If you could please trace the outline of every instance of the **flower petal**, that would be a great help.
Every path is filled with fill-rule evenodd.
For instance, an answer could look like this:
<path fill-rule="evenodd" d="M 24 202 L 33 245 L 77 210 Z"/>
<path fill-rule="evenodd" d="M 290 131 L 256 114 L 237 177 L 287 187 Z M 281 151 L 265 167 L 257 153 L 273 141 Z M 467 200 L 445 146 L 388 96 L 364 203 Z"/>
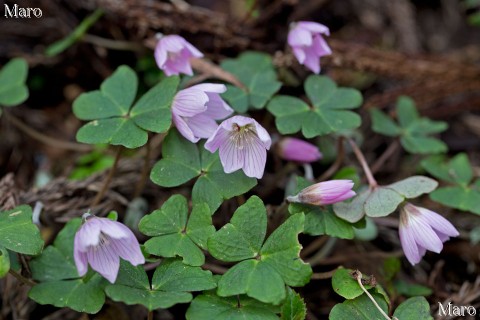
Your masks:
<path fill-rule="evenodd" d="M 185 119 L 185 121 L 193 133 L 195 137 L 200 138 L 208 139 L 214 134 L 218 126 L 215 120 L 205 115 L 204 113 Z"/>
<path fill-rule="evenodd" d="M 113 250 L 115 250 L 109 243 L 104 245 L 100 245 L 94 248 L 91 248 L 87 253 L 87 257 L 92 269 L 98 272 L 110 282 L 113 283 L 115 282 L 119 269 L 120 260 L 118 254 Z"/>
<path fill-rule="evenodd" d="M 183 38 L 185 48 L 189 51 L 190 55 L 197 58 L 200 58 L 204 56 L 197 48 L 190 43 L 184 39 Z"/>
<path fill-rule="evenodd" d="M 107 235 L 112 238 L 115 239 L 127 238 L 131 232 L 131 230 L 123 224 L 119 222 L 110 220 L 111 219 L 105 218 L 97 218 L 95 219 L 99 219 L 101 226 L 101 232 L 106 235 Z"/>
<path fill-rule="evenodd" d="M 257 135 L 262 142 L 265 149 L 269 150 L 271 146 L 271 138 L 269 134 L 258 122 L 253 119 L 252 119 L 255 126 L 256 131 Z"/>
<path fill-rule="evenodd" d="M 225 85 L 223 84 L 207 83 L 203 83 L 201 84 L 195 85 L 189 88 L 192 89 L 200 90 L 207 93 L 223 93 L 227 90 Z"/>
<path fill-rule="evenodd" d="M 145 263 L 145 259 L 140 249 L 140 246 L 133 232 L 127 239 L 123 239 L 113 240 L 111 244 L 113 250 L 123 259 L 129 262 L 134 266 Z"/>
<path fill-rule="evenodd" d="M 314 48 L 310 47 L 304 49 L 306 57 L 304 63 L 305 66 L 317 75 L 320 71 L 320 60 L 317 54 L 316 53 Z"/>
<path fill-rule="evenodd" d="M 234 111 L 220 96 L 219 94 L 213 93 L 207 93 L 209 100 L 206 104 L 207 110 L 201 114 L 216 120 L 220 120 L 225 118 L 231 115 Z"/>
<path fill-rule="evenodd" d="M 90 217 L 85 221 L 77 232 L 76 236 L 78 236 L 78 247 L 81 251 L 86 252 L 90 246 L 95 246 L 99 243 L 99 239 L 101 228 L 101 222 L 97 220 L 101 218 L 94 217 Z"/>
<path fill-rule="evenodd" d="M 213 153 L 218 149 L 219 149 L 221 145 L 225 144 L 229 141 L 230 132 L 224 129 L 223 127 L 219 126 L 216 130 L 212 135 L 207 141 L 204 146 L 207 150 Z"/>
<path fill-rule="evenodd" d="M 224 169 L 225 173 L 230 173 L 235 171 L 243 167 L 245 155 L 244 152 L 245 149 L 241 149 L 237 147 L 237 146 L 233 140 L 227 139 L 227 141 L 221 144 L 219 148 L 219 153 L 220 159 Z"/>
<path fill-rule="evenodd" d="M 332 51 L 325 40 L 321 35 L 317 35 L 314 37 L 313 44 L 313 49 L 318 57 L 320 57 L 333 54 L 332 53 Z"/>
<path fill-rule="evenodd" d="M 74 239 L 74 259 L 75 263 L 79 276 L 84 276 L 86 273 L 88 269 L 88 263 L 87 256 L 86 252 L 82 251 L 80 248 L 80 237 L 78 232 L 77 232 Z"/>
<path fill-rule="evenodd" d="M 199 142 L 200 138 L 196 137 L 191 129 L 184 119 L 174 113 L 172 113 L 172 120 L 175 126 L 181 135 L 185 138 L 193 143 Z"/>
<path fill-rule="evenodd" d="M 459 233 L 455 227 L 446 219 L 440 215 L 434 212 L 424 208 L 418 207 L 420 214 L 419 219 L 422 219 L 426 223 L 430 225 L 434 230 L 443 234 L 449 237 L 455 237 L 459 235 Z"/>
<path fill-rule="evenodd" d="M 248 177 L 254 177 L 258 179 L 261 179 L 264 173 L 266 162 L 267 155 L 265 147 L 263 142 L 258 138 L 254 138 L 247 144 L 245 146 L 243 170 Z"/>
<path fill-rule="evenodd" d="M 411 229 L 415 238 L 415 240 L 419 245 L 428 250 L 436 253 L 440 253 L 443 248 L 443 244 L 437 235 L 430 226 L 421 220 L 416 217 L 411 217 L 409 220 L 409 226 Z"/>
<path fill-rule="evenodd" d="M 328 36 L 330 35 L 330 32 L 328 27 L 322 24 L 314 22 L 308 21 L 300 21 L 296 23 L 298 24 L 297 25 L 304 29 L 305 29 L 313 33 L 320 33 L 324 34 Z"/>
<path fill-rule="evenodd" d="M 288 44 L 293 47 L 298 46 L 310 46 L 312 43 L 312 34 L 307 29 L 303 28 L 299 25 L 297 25 L 297 26 L 290 30 L 288 34 Z"/>
<path fill-rule="evenodd" d="M 414 235 L 410 226 L 404 226 L 400 225 L 399 230 L 399 235 L 403 251 L 404 251 L 405 255 L 409 262 L 413 265 L 419 263 L 423 255 L 424 254 L 420 254 L 419 249 L 415 241 Z"/>
<path fill-rule="evenodd" d="M 295 56 L 300 64 L 304 64 L 306 57 L 306 55 L 303 48 L 299 47 L 295 47 L 291 49 L 293 49 L 293 52 Z"/>
<path fill-rule="evenodd" d="M 206 103 L 208 102 L 209 98 L 206 93 L 198 89 L 188 88 L 189 89 L 180 90 L 175 96 L 172 105 L 172 112 L 179 116 L 186 117 L 191 117 L 198 114 L 205 112 L 207 109 Z"/>

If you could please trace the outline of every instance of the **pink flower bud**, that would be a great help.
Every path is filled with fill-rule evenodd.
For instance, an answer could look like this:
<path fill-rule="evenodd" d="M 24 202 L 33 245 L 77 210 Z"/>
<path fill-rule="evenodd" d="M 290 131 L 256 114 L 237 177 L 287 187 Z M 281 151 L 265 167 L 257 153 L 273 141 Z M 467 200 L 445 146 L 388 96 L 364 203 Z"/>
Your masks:
<path fill-rule="evenodd" d="M 436 253 L 440 253 L 443 248 L 443 243 L 453 237 L 459 236 L 459 233 L 453 225 L 447 220 L 438 214 L 425 208 L 415 206 L 407 202 L 400 211 L 400 217 L 399 234 L 403 250 L 408 261 L 413 265 L 418 264 L 425 254 L 427 249 Z"/>
<path fill-rule="evenodd" d="M 190 59 L 203 57 L 203 54 L 196 48 L 182 37 L 177 35 L 169 35 L 165 36 L 161 36 L 156 46 L 154 54 L 158 66 L 167 76 L 178 75 L 181 73 L 192 76 L 193 72 L 190 63 Z"/>
<path fill-rule="evenodd" d="M 317 161 L 322 158 L 322 155 L 316 146 L 302 140 L 295 138 L 284 138 L 278 143 L 279 149 L 279 153 L 280 157 L 286 160 L 299 162 L 300 163 L 309 163 Z"/>
<path fill-rule="evenodd" d="M 291 47 L 295 56 L 300 64 L 304 65 L 313 72 L 317 74 L 320 72 L 320 57 L 332 54 L 332 52 L 322 35 L 326 35 L 329 36 L 329 28 L 319 23 L 304 21 L 297 22 L 299 23 L 294 23 L 288 35 L 288 43 Z"/>
<path fill-rule="evenodd" d="M 352 190 L 354 183 L 350 180 L 331 180 L 329 181 L 321 182 L 310 186 L 302 190 L 295 196 L 291 196 L 287 197 L 287 201 L 321 206 L 340 202 L 355 196 L 357 194 Z"/>

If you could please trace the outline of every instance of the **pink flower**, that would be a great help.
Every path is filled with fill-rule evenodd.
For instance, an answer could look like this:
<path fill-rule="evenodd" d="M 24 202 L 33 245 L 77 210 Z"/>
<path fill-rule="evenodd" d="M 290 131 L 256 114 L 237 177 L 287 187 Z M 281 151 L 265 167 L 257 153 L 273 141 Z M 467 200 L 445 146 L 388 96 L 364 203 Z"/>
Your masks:
<path fill-rule="evenodd" d="M 295 161 L 301 163 L 309 163 L 317 161 L 322 158 L 322 155 L 316 146 L 302 140 L 295 138 L 291 138 L 284 138 L 278 143 L 279 149 L 279 153 L 280 157 L 286 160 Z"/>
<path fill-rule="evenodd" d="M 215 120 L 221 120 L 233 113 L 233 109 L 218 95 L 226 91 L 225 85 L 221 84 L 214 84 L 206 83 L 193 86 L 189 88 L 179 91 L 174 98 L 172 106 L 172 119 L 177 129 L 185 138 L 194 143 L 198 142 L 202 138 L 210 138 L 218 126 Z"/>
<path fill-rule="evenodd" d="M 132 231 L 121 223 L 105 218 L 100 218 L 87 214 L 85 221 L 75 235 L 74 244 L 74 258 L 77 269 L 80 276 L 84 276 L 88 269 L 88 263 L 96 271 L 113 284 L 115 281 L 119 270 L 120 258 L 128 261 L 133 265 L 143 264 L 145 260 L 140 248 L 138 241 Z"/>
<path fill-rule="evenodd" d="M 254 119 L 242 116 L 234 116 L 222 122 L 211 137 L 206 141 L 205 148 L 212 153 L 219 149 L 220 160 L 226 173 L 230 173 L 242 168 L 244 172 L 248 177 L 262 178 L 266 162 L 266 150 L 269 150 L 271 145 L 271 138 L 267 131 Z"/>
<path fill-rule="evenodd" d="M 288 35 L 288 43 L 291 47 L 295 56 L 300 64 L 304 65 L 313 72 L 317 74 L 320 72 L 320 57 L 332 54 L 332 52 L 322 35 L 330 35 L 328 27 L 318 23 L 306 21 L 299 21 L 301 22 L 294 23 Z"/>
<path fill-rule="evenodd" d="M 287 201 L 321 206 L 340 202 L 355 196 L 357 194 L 352 190 L 354 183 L 350 180 L 331 180 L 329 181 L 321 182 L 310 186 L 302 190 L 296 195 L 287 197 Z"/>
<path fill-rule="evenodd" d="M 436 253 L 440 253 L 443 248 L 443 243 L 453 237 L 459 236 L 459 233 L 453 225 L 447 220 L 438 214 L 427 209 L 415 206 L 407 202 L 401 210 L 400 215 L 399 235 L 404 253 L 409 262 L 413 265 L 418 264 L 425 254 L 427 249 Z"/>
<path fill-rule="evenodd" d="M 158 66 L 167 76 L 176 75 L 183 73 L 191 76 L 193 73 L 190 63 L 190 59 L 203 57 L 203 54 L 196 48 L 188 42 L 183 37 L 176 35 L 169 35 L 165 36 L 161 36 L 156 46 L 154 54 Z"/>

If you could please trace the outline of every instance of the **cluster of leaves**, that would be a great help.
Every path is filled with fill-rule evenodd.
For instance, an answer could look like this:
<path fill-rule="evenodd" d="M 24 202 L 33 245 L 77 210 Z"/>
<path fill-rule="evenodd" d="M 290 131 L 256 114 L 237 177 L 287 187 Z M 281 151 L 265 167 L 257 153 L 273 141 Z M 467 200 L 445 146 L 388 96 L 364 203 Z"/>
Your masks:
<path fill-rule="evenodd" d="M 91 270 L 83 277 L 78 276 L 73 257 L 73 238 L 81 223 L 80 219 L 72 219 L 57 236 L 54 242 L 41 253 L 43 243 L 36 227 L 32 222 L 30 207 L 24 206 L 0 214 L 0 277 L 10 270 L 11 252 L 38 256 L 29 262 L 33 279 L 38 282 L 28 294 L 37 303 L 70 308 L 80 312 L 97 313 L 108 298 L 128 304 L 140 304 L 151 310 L 170 307 L 178 303 L 191 303 L 186 314 L 187 319 L 305 319 L 306 313 L 305 302 L 291 287 L 300 287 L 308 283 L 312 274 L 311 266 L 301 260 L 298 236 L 302 233 L 312 236 L 324 235 L 351 240 L 368 226 L 370 218 L 388 216 L 404 201 L 434 191 L 438 182 L 426 177 L 414 176 L 386 186 L 359 187 L 359 195 L 348 202 L 323 207 L 295 204 L 288 205 L 289 216 L 267 237 L 267 211 L 260 197 L 252 196 L 236 210 L 230 221 L 218 230 L 213 226 L 212 217 L 225 200 L 247 193 L 257 184 L 257 180 L 246 176 L 242 171 L 225 174 L 218 153 L 209 153 L 202 143 L 192 144 L 171 127 L 171 105 L 180 85 L 180 77 L 167 77 L 138 98 L 138 77 L 129 66 L 120 66 L 97 90 L 80 95 L 74 102 L 73 111 L 79 119 L 89 121 L 77 132 L 77 140 L 82 143 L 119 145 L 132 149 L 145 145 L 152 133 L 163 133 L 162 157 L 150 172 L 150 179 L 159 186 L 171 188 L 191 184 L 191 213 L 186 197 L 174 194 L 158 209 L 143 217 L 138 226 L 139 231 L 150 238 L 142 247 L 150 263 L 159 263 L 151 273 L 122 261 L 117 281 L 111 284 Z M 265 108 L 274 115 L 277 129 L 282 134 L 300 133 L 307 138 L 342 133 L 360 127 L 361 117 L 352 110 L 362 105 L 362 95 L 355 89 L 338 87 L 329 77 L 313 75 L 307 78 L 303 87 L 309 101 L 295 97 L 275 94 L 281 88 L 270 55 L 254 52 L 246 52 L 236 59 L 222 61 L 222 67 L 236 76 L 245 86 L 240 88 L 229 85 L 223 96 L 238 113 Z M 419 117 L 412 100 L 401 98 L 397 105 L 398 125 L 380 111 L 372 111 L 373 130 L 400 139 L 406 150 L 416 153 L 442 152 L 446 150 L 441 142 L 427 136 L 444 130 L 446 125 Z M 332 308 L 330 319 L 345 319 L 360 314 L 366 319 L 377 318 L 379 312 L 346 269 L 339 269 L 333 279 L 334 290 L 348 300 Z M 14 60 L 0 71 L 0 85 L 12 77 L 14 85 L 0 87 L 0 105 L 8 106 L 20 103 L 29 95 L 25 85 L 26 63 Z M 472 173 L 459 167 L 458 161 L 447 164 L 431 158 L 424 160 L 426 170 L 438 178 L 455 184 L 456 192 L 477 193 L 477 182 L 471 187 Z M 95 151 L 79 161 L 80 167 L 73 176 L 79 179 L 111 164 L 113 160 Z M 403 320 L 415 319 L 428 313 L 428 305 L 423 297 L 406 300 L 393 314 Z M 203 269 L 206 252 L 220 262 L 234 264 L 219 277 Z M 368 288 L 381 308 L 387 313 L 389 302 L 387 294 L 378 286 Z M 296 193 L 312 183 L 304 179 L 297 178 Z M 348 169 L 337 174 L 338 178 L 353 175 Z M 472 210 L 462 203 L 461 209 Z M 194 298 L 191 292 L 202 292 Z M 420 311 L 411 313 L 414 307 Z"/>

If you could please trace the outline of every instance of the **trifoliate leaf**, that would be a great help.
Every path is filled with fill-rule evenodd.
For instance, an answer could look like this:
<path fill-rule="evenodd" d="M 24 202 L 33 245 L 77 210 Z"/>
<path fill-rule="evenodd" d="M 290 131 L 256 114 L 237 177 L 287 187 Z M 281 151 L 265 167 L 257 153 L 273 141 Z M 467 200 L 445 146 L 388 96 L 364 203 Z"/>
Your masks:
<path fill-rule="evenodd" d="M 372 122 L 372 128 L 375 132 L 389 136 L 395 137 L 399 137 L 402 145 L 408 152 L 413 153 L 425 154 L 434 153 L 441 153 L 447 151 L 447 146 L 441 141 L 429 136 L 446 130 L 448 126 L 445 122 L 433 121 L 427 118 L 420 118 L 413 100 L 406 96 L 402 96 L 397 99 L 396 110 L 399 125 L 392 121 L 386 114 L 379 110 L 375 109 L 371 110 Z"/>
<path fill-rule="evenodd" d="M 410 283 L 399 279 L 394 282 L 394 286 L 398 294 L 403 295 L 407 297 L 422 296 L 430 296 L 433 292 L 431 288 L 421 285 L 413 283 Z"/>
<path fill-rule="evenodd" d="M 176 130 L 170 130 L 164 141 L 162 148 L 163 158 L 154 165 L 150 177 L 153 182 L 164 187 L 171 187 L 178 186 L 198 176 L 198 178 L 192 190 L 192 200 L 194 204 L 205 203 L 209 206 L 212 215 L 224 200 L 244 193 L 248 191 L 256 185 L 256 179 L 247 177 L 241 170 L 228 174 L 224 172 L 217 152 L 213 154 L 203 148 L 203 144 L 196 145 L 183 138 Z"/>
<path fill-rule="evenodd" d="M 340 131 L 354 129 L 360 126 L 361 120 L 359 115 L 348 110 L 358 108 L 361 104 L 363 99 L 359 91 L 349 88 L 338 88 L 334 82 L 328 77 L 312 75 L 307 78 L 304 85 L 306 93 L 310 100 L 311 106 L 298 98 L 287 96 L 277 96 L 270 101 L 267 108 L 276 118 L 276 125 L 278 130 L 283 134 L 290 134 L 295 133 L 301 130 L 303 135 L 307 138 L 311 138 L 317 136 Z"/>
<path fill-rule="evenodd" d="M 216 231 L 212 224 L 210 211 L 207 204 L 199 204 L 195 205 L 189 218 L 187 201 L 182 195 L 172 195 L 163 205 L 161 209 L 155 211 L 150 214 L 143 217 L 139 224 L 139 230 L 143 233 L 150 236 L 155 236 L 145 243 L 145 247 L 148 253 L 159 256 L 166 257 L 174 257 L 178 256 L 182 257 L 185 264 L 196 266 L 200 266 L 204 264 L 205 260 L 204 254 L 200 248 L 205 248 L 206 240 Z"/>
<path fill-rule="evenodd" d="M 212 293 L 207 293 L 196 297 L 192 302 L 186 313 L 186 319 L 189 320 L 224 319 L 235 320 L 279 320 L 279 318 L 276 314 L 276 310 L 272 306 L 244 296 L 232 297 L 220 297 Z"/>
<path fill-rule="evenodd" d="M 422 176 L 413 176 L 386 186 L 377 186 L 373 188 L 366 188 L 362 190 L 351 200 L 339 203 L 333 205 L 333 209 L 336 215 L 352 223 L 359 221 L 365 215 L 372 217 L 381 217 L 386 216 L 395 211 L 398 206 L 406 199 L 410 199 L 415 198 L 423 194 L 432 192 L 437 187 L 438 183 L 434 180 L 430 178 Z"/>
<path fill-rule="evenodd" d="M 393 315 L 395 318 L 403 320 L 434 320 L 430 313 L 430 307 L 428 301 L 423 297 L 413 297 L 408 299 L 399 305 L 395 311 Z"/>
<path fill-rule="evenodd" d="M 99 90 L 81 94 L 73 103 L 73 111 L 79 119 L 92 121 L 83 126 L 77 133 L 77 141 L 92 144 L 106 143 L 114 145 L 122 145 L 128 148 L 136 148 L 145 144 L 148 139 L 148 131 L 159 133 L 167 131 L 171 124 L 171 113 L 170 108 L 179 83 L 179 78 L 175 76 L 166 78 L 142 96 L 132 108 L 137 93 L 138 79 L 133 70 L 127 66 L 120 66 L 112 75 L 103 82 Z"/>
<path fill-rule="evenodd" d="M 178 303 L 186 303 L 191 301 L 193 297 L 190 292 L 207 290 L 215 288 L 216 284 L 210 271 L 203 270 L 199 267 L 184 265 L 181 261 L 173 259 L 166 259 L 162 263 L 155 271 L 151 284 L 145 271 L 142 265 L 135 267 L 122 260 L 117 280 L 114 284 L 110 284 L 106 287 L 105 291 L 108 297 L 115 301 L 123 302 L 129 305 L 136 304 L 141 304 L 149 310 L 154 310 L 160 308 L 166 309 Z"/>
<path fill-rule="evenodd" d="M 240 294 L 246 294 L 262 302 L 278 304 L 286 297 L 285 285 L 296 286 L 301 286 L 308 282 L 312 272 L 311 268 L 298 257 L 302 247 L 298 241 L 298 234 L 303 231 L 304 221 L 304 215 L 300 213 L 292 216 L 273 232 L 263 244 L 266 232 L 266 211 L 262 201 L 257 197 L 253 196 L 235 212 L 230 222 L 208 239 L 208 251 L 217 259 L 224 261 L 242 261 L 227 271 L 221 278 L 218 284 L 217 294 L 221 296 L 228 296 Z"/>
<path fill-rule="evenodd" d="M 32 221 L 32 210 L 30 206 L 22 205 L 8 211 L 0 212 L 0 245 L 12 251 L 24 254 L 33 255 L 39 254 L 42 250 L 44 243 L 40 235 L 39 229 Z"/>
<path fill-rule="evenodd" d="M 461 210 L 480 214 L 480 208 L 478 204 L 480 200 L 480 190 L 474 182 L 472 185 L 473 170 L 470 162 L 466 154 L 460 153 L 448 161 L 445 157 L 437 156 L 424 159 L 421 163 L 422 167 L 432 175 L 438 178 L 455 185 L 440 188 L 434 191 L 430 194 L 430 198 L 435 201 L 444 205 Z"/>
<path fill-rule="evenodd" d="M 335 272 L 332 278 L 332 286 L 335 292 L 341 296 L 347 299 L 353 299 L 358 297 L 364 293 L 364 292 L 361 288 L 356 280 L 352 276 L 352 270 L 341 267 L 337 270 Z M 373 287 L 367 284 L 364 285 L 367 290 Z"/>
<path fill-rule="evenodd" d="M 226 59 L 221 63 L 221 67 L 227 71 L 235 75 L 246 88 L 242 89 L 230 86 L 225 94 L 222 95 L 237 112 L 242 113 L 246 112 L 250 106 L 256 109 L 262 109 L 268 101 L 281 87 L 281 83 L 277 81 L 277 77 L 273 66 L 271 57 L 267 54 L 256 52 L 245 52 L 235 59 Z"/>
<path fill-rule="evenodd" d="M 25 101 L 29 95 L 28 89 L 25 83 L 28 75 L 28 63 L 23 59 L 17 58 L 9 61 L 0 71 L 0 106 L 5 106 L 9 107 L 18 105 Z"/>

